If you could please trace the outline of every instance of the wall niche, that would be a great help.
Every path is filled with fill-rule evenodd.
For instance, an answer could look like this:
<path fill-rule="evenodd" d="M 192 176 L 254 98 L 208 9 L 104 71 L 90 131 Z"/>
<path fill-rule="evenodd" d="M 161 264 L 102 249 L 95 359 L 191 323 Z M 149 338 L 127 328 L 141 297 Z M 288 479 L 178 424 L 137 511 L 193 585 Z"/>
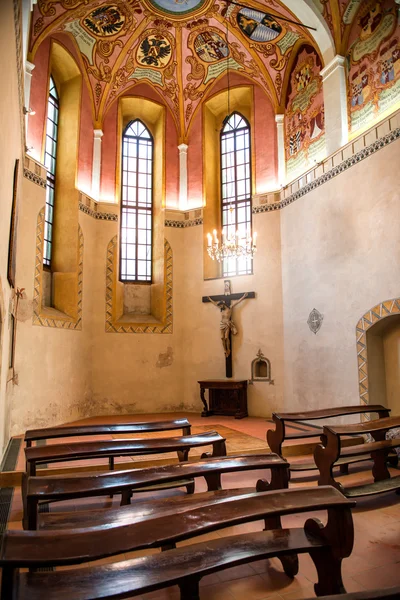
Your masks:
<path fill-rule="evenodd" d="M 271 364 L 268 358 L 266 358 L 260 348 L 255 358 L 251 364 L 251 382 L 267 382 L 271 385 L 275 384 L 272 378 L 271 369 Z"/>

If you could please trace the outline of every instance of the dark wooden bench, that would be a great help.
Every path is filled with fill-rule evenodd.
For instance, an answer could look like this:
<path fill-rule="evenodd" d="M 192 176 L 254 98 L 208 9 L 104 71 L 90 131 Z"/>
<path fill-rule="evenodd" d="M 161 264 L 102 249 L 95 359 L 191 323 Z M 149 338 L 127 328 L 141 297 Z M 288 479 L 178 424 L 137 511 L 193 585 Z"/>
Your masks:
<path fill-rule="evenodd" d="M 4 534 L 0 554 L 0 565 L 3 569 L 1 595 L 2 600 L 58 600 L 65 598 L 77 600 L 116 599 L 136 596 L 176 584 L 180 586 L 182 600 L 200 600 L 199 581 L 206 575 L 253 561 L 276 556 L 281 558 L 285 571 L 293 577 L 297 572 L 290 559 L 301 553 L 309 553 L 317 569 L 318 579 L 315 589 L 317 595 L 344 593 L 341 572 L 341 561 L 351 554 L 354 536 L 351 508 L 356 504 L 331 487 L 286 489 L 277 491 L 262 491 L 264 483 L 260 482 L 259 491 L 216 503 L 210 511 L 210 506 L 194 508 L 183 515 L 172 510 L 170 514 L 112 527 L 107 526 L 84 530 L 36 531 L 8 531 Z M 228 527 L 261 520 L 265 523 L 265 531 L 231 536 L 179 548 L 175 548 L 153 555 L 109 564 L 51 572 L 20 573 L 19 568 L 43 568 L 81 564 L 135 550 L 159 547 L 167 548 L 181 541 Z M 281 516 L 327 509 L 328 519 L 325 527 L 316 519 L 308 518 L 304 527 L 282 528 Z"/>
<path fill-rule="evenodd" d="M 106 457 L 137 456 L 151 455 L 177 451 L 179 461 L 187 460 L 190 449 L 200 447 L 213 445 L 213 456 L 226 456 L 225 439 L 214 431 L 201 434 L 170 438 L 136 439 L 76 442 L 61 444 L 54 444 L 42 447 L 25 448 L 26 466 L 26 473 L 30 476 L 36 475 L 37 464 L 72 461 Z"/>
<path fill-rule="evenodd" d="M 370 590 L 366 591 L 335 595 L 324 596 L 319 599 L 322 600 L 400 600 L 400 586 L 391 587 L 379 590 Z M 314 600 L 310 598 L 309 600 Z"/>
<path fill-rule="evenodd" d="M 27 448 L 31 447 L 33 442 L 41 441 L 49 439 L 72 437 L 106 435 L 120 435 L 172 431 L 181 429 L 184 436 L 191 434 L 191 424 L 186 418 L 181 419 L 149 422 L 136 422 L 107 424 L 107 423 L 91 425 L 65 426 L 27 430 L 24 438 Z"/>
<path fill-rule="evenodd" d="M 392 428 L 400 427 L 400 417 L 395 416 L 357 424 L 334 426 L 324 426 L 320 444 L 316 448 L 314 452 L 314 459 L 320 472 L 318 481 L 319 485 L 333 485 L 348 497 L 355 497 L 375 494 L 387 491 L 400 489 L 400 476 L 391 478 L 387 465 L 389 452 L 400 446 L 400 439 L 385 439 L 386 432 Z M 365 485 L 350 487 L 345 487 L 334 479 L 332 469 L 340 458 L 356 458 L 366 454 L 373 461 L 372 472 L 374 483 Z M 361 435 L 369 433 L 375 441 L 342 448 L 342 436 L 349 435 Z"/>
<path fill-rule="evenodd" d="M 385 417 L 389 417 L 390 410 L 381 405 L 370 405 L 368 406 L 359 405 L 355 406 L 346 406 L 294 413 L 273 413 L 273 419 L 276 429 L 267 431 L 267 441 L 271 451 L 283 457 L 282 446 L 285 441 L 292 440 L 299 440 L 309 438 L 319 438 L 323 432 L 323 427 L 316 427 L 312 430 L 301 431 L 293 433 L 286 433 L 286 424 L 292 424 L 308 425 L 303 421 L 309 421 L 323 419 L 329 419 L 342 416 L 354 415 L 370 413 L 377 413 L 380 418 Z M 370 456 L 361 457 L 352 457 L 342 458 L 334 465 L 340 467 L 340 472 L 344 474 L 348 472 L 348 465 L 354 462 L 358 462 L 362 460 L 367 460 Z M 316 470 L 317 468 L 314 462 L 292 462 L 289 469 L 294 472 L 301 471 Z"/>
<path fill-rule="evenodd" d="M 288 487 L 288 462 L 274 454 L 267 453 L 263 455 L 255 455 L 232 457 L 212 458 L 196 462 L 186 462 L 170 465 L 125 471 L 108 472 L 84 476 L 71 476 L 23 477 L 24 514 L 23 523 L 25 529 L 48 529 L 75 528 L 106 524 L 118 523 L 126 519 L 133 521 L 137 516 L 150 515 L 163 510 L 169 510 L 172 504 L 181 511 L 207 501 L 211 503 L 226 497 L 226 492 L 222 490 L 221 477 L 225 473 L 241 472 L 253 470 L 271 470 L 269 489 L 279 489 Z M 65 513 L 56 512 L 37 514 L 40 501 L 60 501 L 110 495 L 121 494 L 121 509 L 82 510 L 77 512 Z M 132 493 L 180 481 L 193 480 L 202 476 L 206 481 L 209 492 L 218 492 L 213 494 L 208 493 L 191 496 L 182 496 L 136 501 L 133 506 L 126 507 L 130 502 Z M 255 488 L 243 488 L 234 492 L 238 494 L 253 492 Z M 232 489 L 229 494 L 233 495 Z"/>

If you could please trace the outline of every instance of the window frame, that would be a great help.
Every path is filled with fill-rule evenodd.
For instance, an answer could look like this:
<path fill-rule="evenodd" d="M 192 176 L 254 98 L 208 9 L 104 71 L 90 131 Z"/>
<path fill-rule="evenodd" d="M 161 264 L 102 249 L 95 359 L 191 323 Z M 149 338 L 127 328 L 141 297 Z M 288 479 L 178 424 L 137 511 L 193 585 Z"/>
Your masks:
<path fill-rule="evenodd" d="M 57 159 L 59 126 L 60 106 L 60 97 L 54 77 L 50 73 L 49 80 L 47 101 L 44 157 L 44 163 L 46 167 L 46 154 L 54 161 L 54 174 L 47 167 L 46 184 L 46 197 L 44 223 L 43 240 L 43 252 L 42 265 L 44 270 L 52 272 L 52 264 L 54 240 L 55 201 L 56 183 Z M 50 119 L 49 114 L 49 105 L 51 101 L 57 112 L 57 120 L 52 122 L 56 127 L 56 138 L 52 138 L 48 133 L 48 123 Z M 47 152 L 47 140 L 49 137 L 55 145 L 55 152 L 54 156 Z M 46 239 L 46 223 L 51 224 L 51 234 L 50 239 Z M 51 221 L 47 221 L 48 211 L 47 206 L 52 207 L 52 217 Z M 53 203 L 48 202 L 49 188 L 53 190 Z M 46 251 L 47 243 L 50 243 L 50 258 L 45 257 Z M 52 88 L 55 89 L 56 95 L 52 95 Z"/>
<path fill-rule="evenodd" d="M 119 248 L 119 281 L 124 284 L 145 285 L 151 285 L 153 282 L 153 256 L 154 234 L 154 145 L 154 138 L 152 133 L 149 128 L 141 118 L 134 118 L 129 121 L 123 130 L 121 141 L 121 165 L 120 204 Z M 137 144 L 139 145 L 140 136 L 126 136 L 126 131 L 137 122 L 140 123 L 146 130 L 150 137 L 152 150 L 151 167 L 151 208 L 147 209 L 151 216 L 151 243 L 150 247 L 151 251 L 150 256 L 150 279 L 146 280 L 122 278 L 122 236 L 123 222 L 122 215 L 124 208 L 129 208 L 129 204 L 124 205 L 123 198 L 124 176 L 124 141 L 125 137 L 133 138 L 137 140 Z M 136 277 L 137 277 L 138 249 L 138 219 L 136 218 L 136 236 L 135 249 Z M 136 210 L 136 217 L 140 209 L 137 201 L 137 192 L 136 194 L 136 205 L 130 207 Z M 138 190 L 138 180 L 135 189 Z M 137 152 L 137 159 L 139 158 Z"/>
<path fill-rule="evenodd" d="M 249 224 L 251 234 L 253 229 L 252 210 L 252 191 L 253 187 L 252 183 L 252 148 L 251 127 L 247 117 L 235 110 L 229 115 L 227 115 L 223 121 L 220 131 L 219 162 L 220 160 L 220 206 L 221 232 L 224 228 L 223 221 L 223 216 L 224 208 L 234 205 L 234 216 L 235 230 L 236 232 L 238 221 L 238 204 L 246 202 L 250 203 L 250 220 L 245 222 Z M 228 123 L 235 114 L 245 122 L 245 126 L 238 129 L 232 129 L 233 132 L 247 129 L 249 141 L 249 158 L 248 163 L 243 163 L 249 166 L 249 181 L 250 189 L 248 198 L 241 200 L 237 200 L 237 182 L 236 143 L 236 134 L 234 138 L 235 150 L 234 148 L 235 160 L 234 168 L 235 170 L 235 177 L 234 181 L 235 189 L 235 200 L 233 201 L 224 203 L 223 194 L 223 179 L 222 175 L 223 171 L 222 162 L 222 137 L 230 132 L 223 131 Z M 222 273 L 222 277 L 233 277 L 247 275 L 253 275 L 253 260 L 249 257 L 246 259 L 250 261 L 250 268 L 244 273 L 238 273 L 238 262 L 239 258 L 232 257 L 231 259 L 226 259 L 221 262 Z M 236 260 L 236 268 L 234 274 L 225 271 L 225 260 Z"/>

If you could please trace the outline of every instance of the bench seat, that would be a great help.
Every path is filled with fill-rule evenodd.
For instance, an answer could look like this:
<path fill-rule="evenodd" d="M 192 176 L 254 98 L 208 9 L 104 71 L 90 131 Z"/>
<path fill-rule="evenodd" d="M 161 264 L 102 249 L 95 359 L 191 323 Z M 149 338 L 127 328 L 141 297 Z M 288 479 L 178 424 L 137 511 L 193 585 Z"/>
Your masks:
<path fill-rule="evenodd" d="M 302 553 L 320 549 L 327 545 L 324 541 L 309 535 L 301 528 L 267 531 L 226 537 L 190 546 L 190 552 L 187 546 L 141 558 L 127 560 L 111 564 L 69 570 L 61 572 L 29 574 L 21 573 L 19 577 L 18 592 L 13 600 L 61 600 L 91 600 L 95 598 L 107 600 L 136 596 L 184 582 L 191 577 L 199 579 L 209 574 L 251 562 L 286 554 L 291 551 Z M 199 596 L 194 596 L 194 591 L 187 594 L 182 594 L 181 599 L 194 600 Z M 204 599 L 208 593 L 204 588 Z"/>

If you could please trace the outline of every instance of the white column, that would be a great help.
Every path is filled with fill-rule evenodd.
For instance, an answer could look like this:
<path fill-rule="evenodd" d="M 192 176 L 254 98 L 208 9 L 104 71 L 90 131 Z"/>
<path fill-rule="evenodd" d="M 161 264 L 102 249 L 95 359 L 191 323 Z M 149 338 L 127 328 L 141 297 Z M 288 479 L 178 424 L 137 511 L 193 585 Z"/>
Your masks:
<path fill-rule="evenodd" d="M 99 129 L 95 129 L 94 132 L 93 157 L 92 170 L 92 196 L 95 200 L 99 201 L 100 191 L 101 162 L 101 143 L 103 135 L 103 131 Z"/>
<path fill-rule="evenodd" d="M 329 155 L 333 153 L 348 142 L 348 113 L 345 65 L 345 58 L 337 54 L 334 59 L 320 72 L 323 82 L 325 121 L 326 142 L 327 154 Z"/>
<path fill-rule="evenodd" d="M 188 186 L 187 163 L 187 159 L 188 145 L 183 143 L 178 146 L 179 154 L 179 210 L 187 210 L 188 206 Z"/>
<path fill-rule="evenodd" d="M 24 105 L 26 110 L 29 110 L 30 106 L 30 97 L 31 87 L 32 73 L 35 67 L 35 65 L 26 60 L 25 65 L 24 88 Z M 28 125 L 29 115 L 27 112 L 25 115 L 25 123 L 26 139 L 28 134 Z"/>
<path fill-rule="evenodd" d="M 285 148 L 284 123 L 284 114 L 277 114 L 275 118 L 277 130 L 278 161 L 278 180 L 279 186 L 285 185 L 286 181 L 286 171 Z"/>

